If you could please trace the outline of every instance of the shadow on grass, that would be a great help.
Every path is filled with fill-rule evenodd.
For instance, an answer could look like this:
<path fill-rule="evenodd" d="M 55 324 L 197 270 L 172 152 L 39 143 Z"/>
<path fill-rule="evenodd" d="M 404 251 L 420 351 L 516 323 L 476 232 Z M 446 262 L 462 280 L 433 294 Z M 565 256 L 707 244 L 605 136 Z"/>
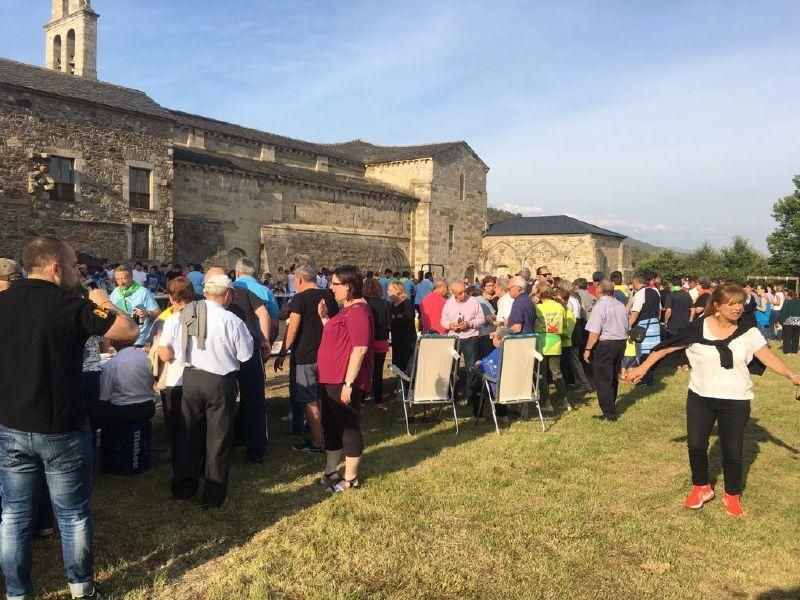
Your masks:
<path fill-rule="evenodd" d="M 291 451 L 290 446 L 298 440 L 280 432 L 279 417 L 287 411 L 288 401 L 272 397 L 268 404 L 271 434 L 270 449 L 264 466 L 256 468 L 242 466 L 241 450 L 232 452 L 229 501 L 222 510 L 203 512 L 196 502 L 174 502 L 169 495 L 170 465 L 166 456 L 148 473 L 132 478 L 99 475 L 94 500 L 96 569 L 103 577 L 101 582 L 114 598 L 135 591 L 151 597 L 153 587 L 162 582 L 168 585 L 189 571 L 245 543 L 254 535 L 284 518 L 332 497 L 316 482 L 286 491 L 283 486 L 322 472 L 325 458 Z M 370 477 L 405 470 L 447 449 L 469 442 L 488 433 L 489 429 L 464 428 L 458 436 L 449 428 L 436 428 L 408 437 L 404 429 L 367 405 L 362 428 L 367 446 L 361 468 L 362 481 L 368 486 Z M 41 594 L 55 594 L 65 588 L 58 540 L 37 546 L 35 563 Z M 161 439 L 165 437 L 162 421 L 156 416 L 153 430 Z"/>
<path fill-rule="evenodd" d="M 743 489 L 746 488 L 749 471 L 751 467 L 755 462 L 762 444 L 771 443 L 790 452 L 793 459 L 800 460 L 800 449 L 793 447 L 774 435 L 758 423 L 758 419 L 751 418 L 745 429 L 744 440 L 742 481 Z M 716 485 L 722 474 L 722 461 L 721 448 L 716 424 L 711 435 L 716 436 L 709 452 L 709 481 L 712 485 Z M 682 435 L 670 441 L 687 443 L 687 436 Z"/>
<path fill-rule="evenodd" d="M 800 586 L 792 588 L 782 589 L 778 588 L 764 592 L 756 596 L 756 600 L 795 600 L 800 599 Z"/>

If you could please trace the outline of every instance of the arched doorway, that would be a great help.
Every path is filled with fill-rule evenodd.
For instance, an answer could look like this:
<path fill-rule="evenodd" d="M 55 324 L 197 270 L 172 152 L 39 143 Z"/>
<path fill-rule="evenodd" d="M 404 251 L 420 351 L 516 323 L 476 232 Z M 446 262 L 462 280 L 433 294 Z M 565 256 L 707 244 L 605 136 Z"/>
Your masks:
<path fill-rule="evenodd" d="M 234 269 L 238 260 L 246 256 L 246 252 L 239 248 L 235 248 L 228 251 L 227 256 L 227 264 L 229 269 Z"/>
<path fill-rule="evenodd" d="M 474 283 L 476 273 L 476 269 L 472 264 L 466 267 L 464 273 L 464 277 L 470 284 Z"/>

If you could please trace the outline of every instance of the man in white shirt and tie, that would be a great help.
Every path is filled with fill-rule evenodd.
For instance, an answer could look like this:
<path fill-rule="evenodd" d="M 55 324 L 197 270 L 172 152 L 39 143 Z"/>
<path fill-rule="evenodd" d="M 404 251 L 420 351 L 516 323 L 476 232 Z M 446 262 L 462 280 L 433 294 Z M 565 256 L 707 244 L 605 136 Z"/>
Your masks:
<path fill-rule="evenodd" d="M 205 299 L 188 305 L 180 313 L 167 320 L 159 344 L 163 348 L 169 348 L 169 354 L 186 365 L 183 376 L 183 395 L 172 483 L 172 494 L 175 499 L 186 500 L 192 497 L 199 487 L 198 480 L 203 459 L 203 443 L 205 439 L 205 485 L 201 505 L 204 509 L 219 508 L 226 500 L 230 452 L 233 440 L 233 420 L 235 415 L 236 379 L 240 364 L 251 357 L 254 349 L 252 337 L 243 321 L 226 309 L 232 300 L 233 286 L 227 275 L 213 275 L 206 280 L 204 288 Z"/>

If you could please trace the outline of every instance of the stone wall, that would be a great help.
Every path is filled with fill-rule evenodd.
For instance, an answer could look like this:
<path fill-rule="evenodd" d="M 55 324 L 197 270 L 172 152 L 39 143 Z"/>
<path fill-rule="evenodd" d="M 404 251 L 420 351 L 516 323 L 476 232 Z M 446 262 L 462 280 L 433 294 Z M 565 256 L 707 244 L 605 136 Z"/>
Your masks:
<path fill-rule="evenodd" d="M 0 85 L 0 243 L 0 254 L 19 256 L 24 245 L 33 235 L 50 233 L 64 237 L 80 252 L 115 261 L 124 261 L 130 258 L 130 231 L 132 221 L 151 225 L 151 259 L 164 260 L 172 256 L 172 165 L 170 145 L 170 124 L 167 120 L 113 110 Z M 47 173 L 43 172 L 49 153 L 74 159 L 76 175 L 76 201 L 50 200 L 50 193 L 44 189 Z M 132 165 L 151 165 L 153 210 L 133 209 L 128 206 L 127 195 L 128 167 Z"/>
<path fill-rule="evenodd" d="M 175 168 L 176 176 L 174 194 L 176 257 L 179 262 L 229 263 L 232 257 L 240 254 L 252 257 L 270 271 L 287 261 L 297 263 L 299 257 L 311 257 L 319 265 L 334 266 L 349 260 L 364 268 L 380 267 L 370 263 L 386 261 L 384 266 L 406 266 L 410 245 L 411 214 L 415 206 L 413 201 L 388 194 L 384 195 L 348 191 L 277 180 L 264 176 L 179 162 Z"/>
<path fill-rule="evenodd" d="M 622 239 L 606 236 L 578 234 L 570 235 L 492 236 L 483 237 L 483 249 L 480 263 L 481 269 L 493 274 L 502 275 L 514 274 L 524 267 L 530 268 L 533 273 L 537 267 L 547 265 L 554 276 L 570 279 L 581 277 L 591 278 L 593 272 L 600 270 L 607 274 L 613 270 L 621 270 L 627 275 L 631 273 L 630 255 L 621 249 Z"/>
<path fill-rule="evenodd" d="M 466 272 L 477 270 L 482 244 L 482 234 L 485 228 L 487 204 L 486 183 L 487 168 L 472 155 L 466 147 L 461 146 L 441 153 L 435 157 L 431 195 L 428 236 L 430 241 L 428 262 L 444 264 L 448 277 L 464 277 Z M 451 246 L 449 229 L 452 225 L 453 233 Z"/>
<path fill-rule="evenodd" d="M 443 264 L 448 277 L 463 277 L 466 269 L 472 266 L 477 267 L 481 250 L 481 235 L 484 229 L 487 202 L 486 185 L 487 168 L 463 146 L 439 154 L 433 158 L 402 161 L 367 166 L 366 177 L 377 180 L 418 198 L 419 202 L 414 213 L 411 227 L 413 231 L 410 261 L 416 271 L 424 264 Z M 451 248 L 449 227 L 454 227 Z M 461 176 L 464 180 L 463 199 L 461 189 Z"/>

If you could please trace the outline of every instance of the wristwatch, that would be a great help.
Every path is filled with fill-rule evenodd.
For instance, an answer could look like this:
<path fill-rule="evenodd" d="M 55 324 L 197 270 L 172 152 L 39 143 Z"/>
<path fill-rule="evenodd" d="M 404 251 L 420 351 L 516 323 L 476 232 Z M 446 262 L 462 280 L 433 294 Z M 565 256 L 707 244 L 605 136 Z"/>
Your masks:
<path fill-rule="evenodd" d="M 348 388 L 352 388 L 353 386 L 354 385 L 350 382 L 345 381 L 344 383 L 344 387 Z"/>

